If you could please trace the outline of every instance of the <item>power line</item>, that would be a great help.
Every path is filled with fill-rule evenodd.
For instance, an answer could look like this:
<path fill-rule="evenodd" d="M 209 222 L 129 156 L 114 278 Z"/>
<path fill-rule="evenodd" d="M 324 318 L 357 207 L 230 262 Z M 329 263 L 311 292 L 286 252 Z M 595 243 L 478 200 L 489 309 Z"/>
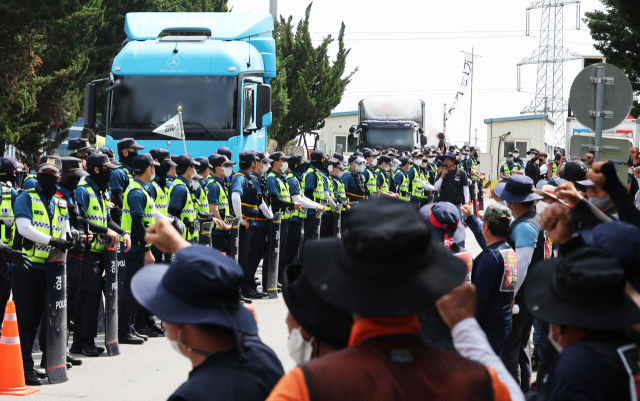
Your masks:
<path fill-rule="evenodd" d="M 524 30 L 482 30 L 476 31 L 470 30 L 468 31 L 402 31 L 390 32 L 370 31 L 352 32 L 348 31 L 344 34 L 437 34 L 460 33 L 505 33 L 520 32 L 524 32 Z M 312 34 L 338 34 L 340 31 L 317 31 L 315 32 L 309 32 Z M 574 31 L 577 29 L 564 29 L 567 31 Z M 540 30 L 530 30 L 530 32 L 540 32 Z M 583 32 L 588 32 L 586 31 L 580 31 Z"/>
<path fill-rule="evenodd" d="M 496 38 L 506 38 L 527 37 L 527 35 L 498 35 L 494 36 L 482 36 L 460 37 L 448 37 L 426 38 L 363 38 L 352 39 L 348 38 L 344 38 L 344 42 L 363 41 L 393 41 L 420 40 L 443 40 L 466 39 L 473 39 Z M 315 41 L 317 42 L 325 40 L 323 39 L 311 39 L 311 41 Z"/>

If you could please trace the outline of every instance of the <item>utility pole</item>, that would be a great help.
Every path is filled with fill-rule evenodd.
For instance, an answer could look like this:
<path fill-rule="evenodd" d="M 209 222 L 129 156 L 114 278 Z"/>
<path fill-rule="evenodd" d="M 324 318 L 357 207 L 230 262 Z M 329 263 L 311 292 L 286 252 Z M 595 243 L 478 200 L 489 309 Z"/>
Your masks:
<path fill-rule="evenodd" d="M 443 113 L 443 133 L 445 132 L 446 128 L 446 116 L 447 112 L 446 103 L 444 104 Z"/>
<path fill-rule="evenodd" d="M 473 92 L 473 80 L 475 69 L 475 58 L 478 57 L 483 57 L 474 53 L 474 49 L 472 47 L 471 58 L 471 80 L 470 107 L 470 113 L 469 134 L 469 144 L 471 143 L 472 117 Z M 463 50 L 461 50 L 461 52 L 465 53 L 469 54 Z"/>
<path fill-rule="evenodd" d="M 477 130 L 478 130 L 476 127 L 475 132 L 474 145 L 477 149 Z"/>
<path fill-rule="evenodd" d="M 270 1 L 269 8 L 269 12 L 276 21 L 277 19 L 277 6 L 278 0 L 268 0 Z"/>

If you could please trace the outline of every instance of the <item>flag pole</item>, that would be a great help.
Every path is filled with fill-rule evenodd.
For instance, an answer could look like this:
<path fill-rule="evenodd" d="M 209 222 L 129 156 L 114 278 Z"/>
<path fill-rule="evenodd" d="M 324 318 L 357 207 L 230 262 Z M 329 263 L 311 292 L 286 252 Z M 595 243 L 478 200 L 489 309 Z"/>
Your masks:
<path fill-rule="evenodd" d="M 178 105 L 177 111 L 178 109 L 179 119 L 179 123 L 180 133 L 182 138 L 184 150 L 184 154 L 186 155 L 187 153 L 186 142 L 184 130 L 183 126 L 182 111 L 182 107 Z"/>

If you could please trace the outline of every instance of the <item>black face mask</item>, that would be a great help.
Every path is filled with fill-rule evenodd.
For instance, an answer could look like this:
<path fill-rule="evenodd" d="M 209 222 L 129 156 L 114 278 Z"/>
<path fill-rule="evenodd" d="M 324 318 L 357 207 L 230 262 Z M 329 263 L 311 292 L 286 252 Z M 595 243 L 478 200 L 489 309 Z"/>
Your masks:
<path fill-rule="evenodd" d="M 104 169 L 100 169 L 100 173 L 96 175 L 95 171 L 91 171 L 90 174 L 91 179 L 98 185 L 101 190 L 103 190 L 107 188 L 111 172 L 110 168 L 106 170 Z"/>
<path fill-rule="evenodd" d="M 561 160 L 561 156 L 555 156 L 555 160 L 557 161 Z"/>
<path fill-rule="evenodd" d="M 36 180 L 42 188 L 44 193 L 49 196 L 51 196 L 55 193 L 56 189 L 56 184 L 59 178 L 51 174 L 41 172 L 37 174 Z"/>
<path fill-rule="evenodd" d="M 156 174 L 159 178 L 166 178 L 167 175 L 170 168 L 170 166 L 166 164 L 162 163 L 161 162 L 160 166 L 156 166 L 155 170 Z"/>
<path fill-rule="evenodd" d="M 75 190 L 77 187 L 80 180 L 80 179 L 81 178 L 74 175 L 66 173 L 68 172 L 63 171 L 60 178 L 60 184 L 65 188 L 71 191 Z"/>
<path fill-rule="evenodd" d="M 139 154 L 136 152 L 128 152 L 128 156 L 125 157 L 123 154 L 120 154 L 120 161 L 125 164 L 129 166 L 132 166 L 132 159 Z"/>

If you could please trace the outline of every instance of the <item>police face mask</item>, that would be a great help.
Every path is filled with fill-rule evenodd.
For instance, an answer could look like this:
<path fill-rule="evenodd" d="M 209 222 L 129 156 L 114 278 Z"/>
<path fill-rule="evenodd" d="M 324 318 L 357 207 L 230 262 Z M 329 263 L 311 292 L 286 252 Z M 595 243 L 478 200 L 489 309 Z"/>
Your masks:
<path fill-rule="evenodd" d="M 51 174 L 46 173 L 42 172 L 39 172 L 36 177 L 37 181 L 43 189 L 44 193 L 53 195 L 56 189 L 55 185 L 58 180 L 58 177 Z"/>
<path fill-rule="evenodd" d="M 313 348 L 312 344 L 313 338 L 309 341 L 304 340 L 301 331 L 301 327 L 293 329 L 289 337 L 288 342 L 288 350 L 291 357 L 297 364 L 302 364 L 308 362 L 311 358 Z"/>
<path fill-rule="evenodd" d="M 153 169 L 151 170 L 150 181 L 154 181 L 155 177 L 156 177 L 155 170 L 156 169 Z"/>
<path fill-rule="evenodd" d="M 81 178 L 71 174 L 70 174 L 64 171 L 62 171 L 60 180 L 60 184 L 67 189 L 72 191 L 76 189 L 78 184 Z"/>
<path fill-rule="evenodd" d="M 162 163 L 161 164 L 161 165 L 156 167 L 155 171 L 159 178 L 166 178 L 168 172 L 170 168 L 170 166 L 166 164 Z"/>
<path fill-rule="evenodd" d="M 282 162 L 281 169 L 281 171 L 284 173 L 287 169 L 288 171 L 288 162 L 284 161 L 286 162 Z"/>
<path fill-rule="evenodd" d="M 432 158 L 428 158 L 428 162 L 431 163 L 433 163 L 435 160 L 435 158 L 431 157 Z"/>
<path fill-rule="evenodd" d="M 132 166 L 132 159 L 139 154 L 136 152 L 128 151 L 128 155 L 126 156 L 125 156 L 122 154 L 120 154 L 120 161 L 125 164 L 129 166 Z"/>
<path fill-rule="evenodd" d="M 377 166 L 378 161 L 377 158 L 374 158 L 371 162 L 372 166 Z"/>
<path fill-rule="evenodd" d="M 334 166 L 332 165 L 330 165 L 327 170 L 328 170 L 329 173 L 333 173 L 332 172 L 334 168 Z"/>
<path fill-rule="evenodd" d="M 232 172 L 232 168 L 230 167 L 224 167 L 223 169 L 225 177 L 229 177 L 230 176 Z"/>
<path fill-rule="evenodd" d="M 515 158 L 517 158 L 521 155 L 519 153 L 515 153 L 513 154 Z"/>
<path fill-rule="evenodd" d="M 339 171 L 338 174 L 338 178 L 340 178 L 344 175 L 345 171 Z"/>
<path fill-rule="evenodd" d="M 109 169 L 105 169 L 99 168 L 100 172 L 95 174 L 95 170 L 90 172 L 90 177 L 98 186 L 101 190 L 103 190 L 107 188 L 111 172 L 111 170 Z"/>
<path fill-rule="evenodd" d="M 607 195 L 601 198 L 595 197 L 589 197 L 588 199 L 590 203 L 591 203 L 600 210 L 602 210 L 608 205 L 610 200 L 610 197 L 607 193 Z"/>
<path fill-rule="evenodd" d="M 190 178 L 193 179 L 195 177 L 196 173 L 195 168 L 192 167 L 191 170 Z"/>
<path fill-rule="evenodd" d="M 508 163 L 509 162 L 512 162 L 514 160 L 512 159 L 514 158 L 511 157 L 507 158 Z"/>
<path fill-rule="evenodd" d="M 356 164 L 356 171 L 359 172 L 363 172 L 365 170 L 365 166 L 363 162 L 362 164 Z"/>

